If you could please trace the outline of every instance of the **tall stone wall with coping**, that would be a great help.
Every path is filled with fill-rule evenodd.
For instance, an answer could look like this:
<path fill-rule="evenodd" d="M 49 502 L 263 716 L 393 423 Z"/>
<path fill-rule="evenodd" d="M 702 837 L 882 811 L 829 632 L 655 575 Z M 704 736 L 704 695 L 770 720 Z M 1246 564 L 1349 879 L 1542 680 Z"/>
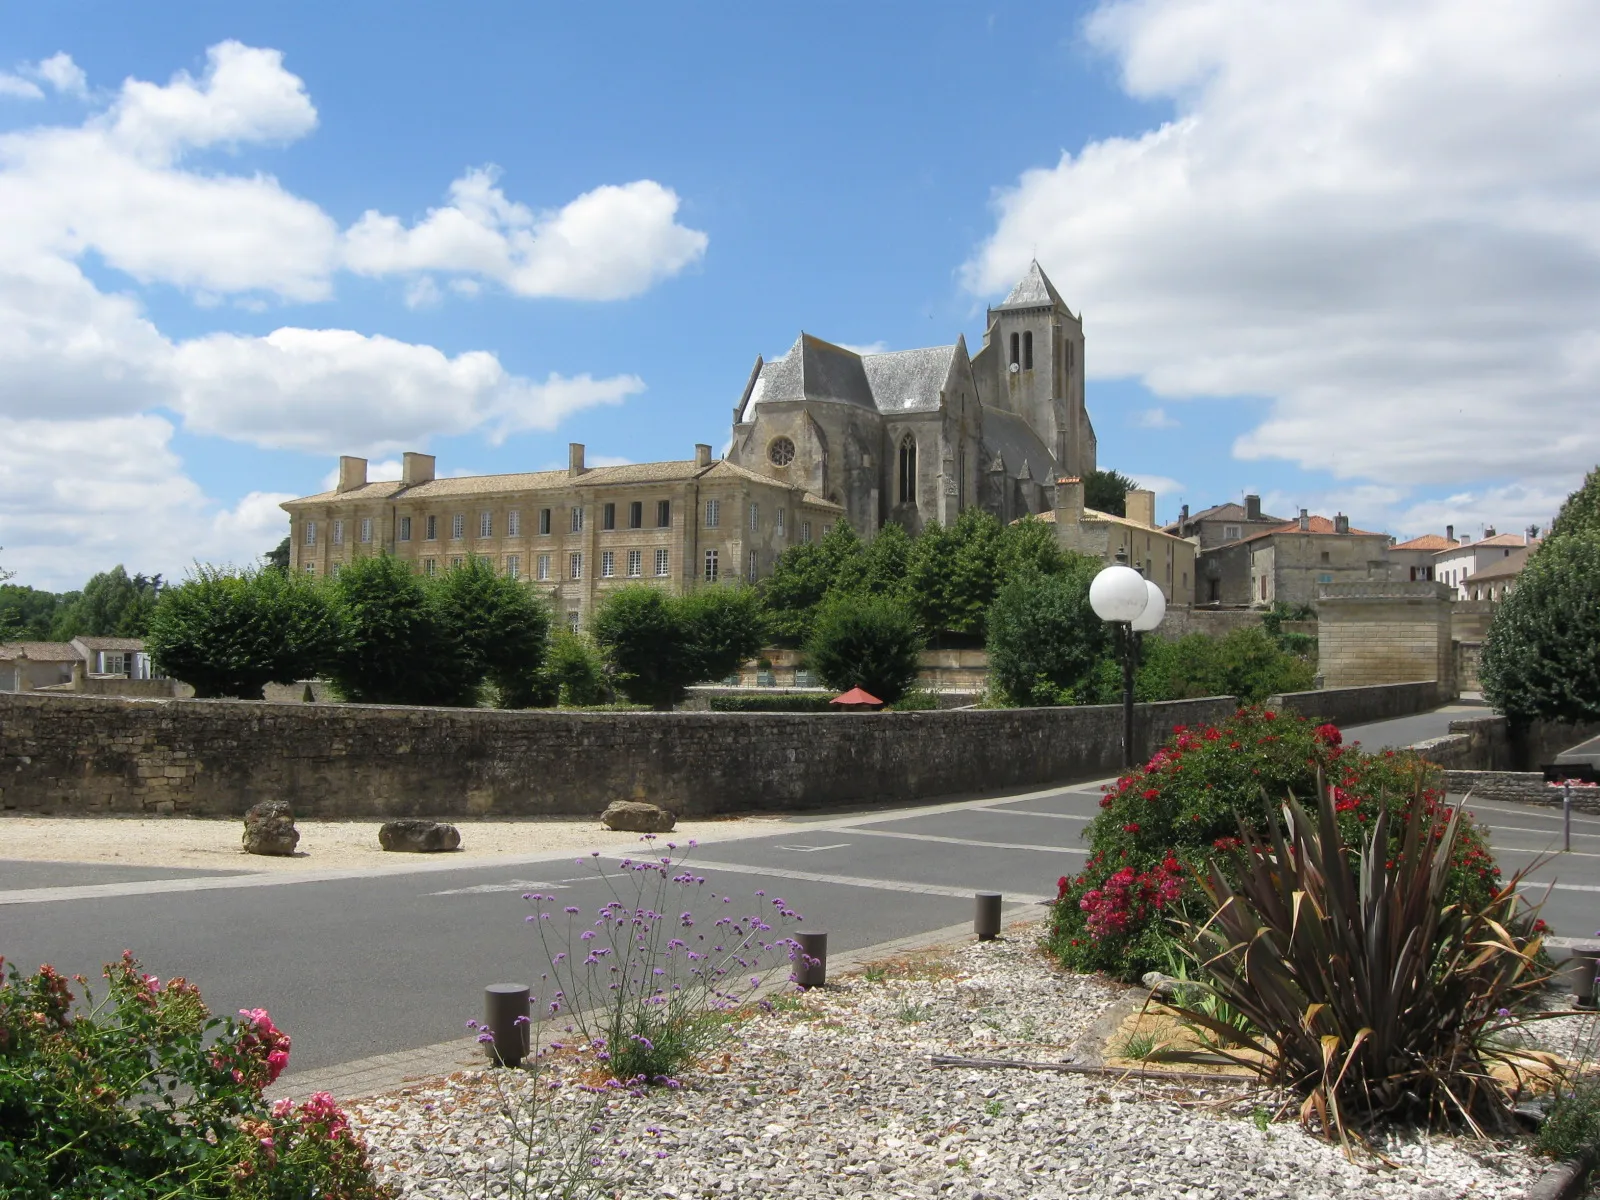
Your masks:
<path fill-rule="evenodd" d="M 1318 596 L 1319 645 L 1318 666 L 1329 689 L 1430 681 L 1453 685 L 1452 614 L 1448 588 L 1441 583 L 1372 582 L 1323 585 Z"/>
<path fill-rule="evenodd" d="M 191 700 L 135 700 L 72 695 L 0 694 L 0 812 L 65 814 L 158 813 L 235 817 L 261 799 L 286 799 L 299 815 L 324 817 L 593 815 L 618 798 L 645 799 L 694 817 L 750 810 L 796 811 L 850 803 L 896 801 L 1079 781 L 1109 775 L 1121 768 L 1120 706 L 860 714 L 585 713 Z M 1150 749 L 1176 725 L 1219 720 L 1235 707 L 1230 697 L 1138 706 L 1138 744 Z"/>

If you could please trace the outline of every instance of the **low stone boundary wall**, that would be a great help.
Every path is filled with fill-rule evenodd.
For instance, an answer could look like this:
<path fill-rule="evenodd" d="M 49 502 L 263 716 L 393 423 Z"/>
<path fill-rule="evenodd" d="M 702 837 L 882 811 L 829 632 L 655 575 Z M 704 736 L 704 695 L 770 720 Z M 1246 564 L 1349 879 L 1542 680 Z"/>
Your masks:
<path fill-rule="evenodd" d="M 1267 705 L 1328 721 L 1342 727 L 1407 716 L 1432 710 L 1457 699 L 1458 693 L 1452 686 L 1434 681 L 1335 688 L 1279 695 L 1270 698 Z"/>
<path fill-rule="evenodd" d="M 1446 770 L 1444 776 L 1446 790 L 1452 794 L 1472 794 L 1473 799 L 1560 806 L 1561 790 L 1547 786 L 1541 772 Z M 1585 797 L 1595 789 L 1574 789 L 1573 806 L 1575 810 L 1600 813 L 1600 797 Z"/>
<path fill-rule="evenodd" d="M 805 810 L 847 803 L 897 801 L 1079 781 L 1116 773 L 1121 763 L 1121 706 L 862 714 L 583 713 L 191 700 L 148 700 L 0 693 L 0 811 L 50 813 L 174 813 L 229 817 L 264 799 L 287 799 L 299 815 L 328 817 L 595 814 L 616 798 L 641 798 L 695 816 L 753 810 Z M 1232 697 L 1139 705 L 1136 723 L 1141 746 L 1151 747 L 1175 725 L 1220 721 L 1235 707 Z"/>

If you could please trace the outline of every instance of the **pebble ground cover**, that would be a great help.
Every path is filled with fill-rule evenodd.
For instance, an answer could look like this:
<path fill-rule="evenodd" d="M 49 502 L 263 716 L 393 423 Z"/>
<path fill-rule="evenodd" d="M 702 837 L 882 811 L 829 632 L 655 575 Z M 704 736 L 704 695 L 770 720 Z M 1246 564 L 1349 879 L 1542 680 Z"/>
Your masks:
<path fill-rule="evenodd" d="M 1005 938 L 887 964 L 832 981 L 827 989 L 773 1000 L 748 1010 L 725 1054 L 684 1073 L 683 1087 L 609 1096 L 599 1147 L 613 1173 L 606 1193 L 624 1197 L 958 1197 L 962 1200 L 1131 1196 L 1213 1200 L 1362 1197 L 1450 1200 L 1465 1197 L 1521 1198 L 1550 1164 L 1529 1154 L 1523 1141 L 1497 1143 L 1419 1133 L 1393 1136 L 1356 1162 L 1277 1114 L 1283 1099 L 1241 1083 L 1174 1083 L 1005 1069 L 935 1068 L 929 1055 L 1088 1061 L 1103 1049 L 1108 1011 L 1141 993 L 1100 977 L 1063 972 L 1037 950 L 1039 928 L 1011 928 Z M 499 1107 L 531 1082 L 522 1071 L 470 1071 L 348 1106 L 371 1148 L 381 1177 L 405 1197 L 508 1197 L 508 1132 Z M 576 1089 L 564 1089 L 573 1120 L 588 1120 L 590 1100 Z M 588 1069 L 581 1051 L 559 1057 L 557 1071 L 579 1077 Z"/>

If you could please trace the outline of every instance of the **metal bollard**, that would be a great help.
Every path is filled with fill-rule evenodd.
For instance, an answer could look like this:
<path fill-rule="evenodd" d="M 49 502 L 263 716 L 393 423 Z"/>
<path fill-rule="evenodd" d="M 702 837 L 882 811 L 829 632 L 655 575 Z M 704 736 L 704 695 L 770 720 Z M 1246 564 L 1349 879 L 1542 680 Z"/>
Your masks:
<path fill-rule="evenodd" d="M 1582 1009 L 1596 1009 L 1596 980 L 1597 954 L 1593 951 L 1574 951 L 1565 968 L 1565 973 L 1575 995 L 1576 1002 L 1575 1007 Z"/>
<path fill-rule="evenodd" d="M 796 984 L 805 990 L 824 986 L 826 980 L 827 932 L 798 932 L 793 935 L 800 949 L 796 958 L 794 975 Z"/>
<path fill-rule="evenodd" d="M 1001 915 L 1002 895 L 998 893 L 976 893 L 975 898 L 975 911 L 974 930 L 980 942 L 998 939 L 1001 929 Z"/>
<path fill-rule="evenodd" d="M 498 1065 L 517 1067 L 531 1050 L 530 987 L 523 984 L 507 983 L 488 985 L 485 990 L 485 1023 L 493 1038 L 490 1048 L 492 1058 Z"/>

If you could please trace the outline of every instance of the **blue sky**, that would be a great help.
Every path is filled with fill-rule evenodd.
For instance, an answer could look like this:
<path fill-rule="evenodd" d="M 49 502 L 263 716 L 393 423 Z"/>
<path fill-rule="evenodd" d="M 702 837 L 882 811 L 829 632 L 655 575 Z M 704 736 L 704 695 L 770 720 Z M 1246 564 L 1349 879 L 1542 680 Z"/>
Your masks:
<path fill-rule="evenodd" d="M 1600 45 L 1591 12 L 1551 0 L 1514 19 L 1476 4 L 1376 4 L 1362 21 L 1340 3 L 1308 3 L 1294 21 L 1253 0 L 1142 0 L 1108 4 L 710 6 L 491 4 L 58 4 L 11 9 L 0 45 L 0 277 L 0 315 L 24 331 L 0 340 L 0 560 L 39 586 L 67 586 L 112 563 L 178 574 L 192 557 L 245 557 L 275 542 L 276 499 L 321 490 L 336 453 L 431 449 L 445 471 L 517 471 L 564 462 L 566 441 L 586 442 L 590 459 L 687 457 L 694 441 L 725 442 L 730 412 L 756 354 L 781 354 L 801 328 L 834 341 L 895 348 L 982 338 L 983 313 L 1034 254 L 1086 323 L 1090 405 L 1103 464 L 1157 483 L 1162 515 L 1260 490 L 1279 512 L 1303 505 L 1399 534 L 1542 521 L 1595 457 L 1596 152 L 1580 132 L 1600 106 L 1583 64 Z M 481 215 L 446 238 L 428 220 L 439 208 Z M 531 255 L 504 252 L 519 230 L 544 239 Z M 428 412 L 433 387 L 450 391 L 437 419 Z M 77 471 L 98 486 L 62 486 Z"/>

